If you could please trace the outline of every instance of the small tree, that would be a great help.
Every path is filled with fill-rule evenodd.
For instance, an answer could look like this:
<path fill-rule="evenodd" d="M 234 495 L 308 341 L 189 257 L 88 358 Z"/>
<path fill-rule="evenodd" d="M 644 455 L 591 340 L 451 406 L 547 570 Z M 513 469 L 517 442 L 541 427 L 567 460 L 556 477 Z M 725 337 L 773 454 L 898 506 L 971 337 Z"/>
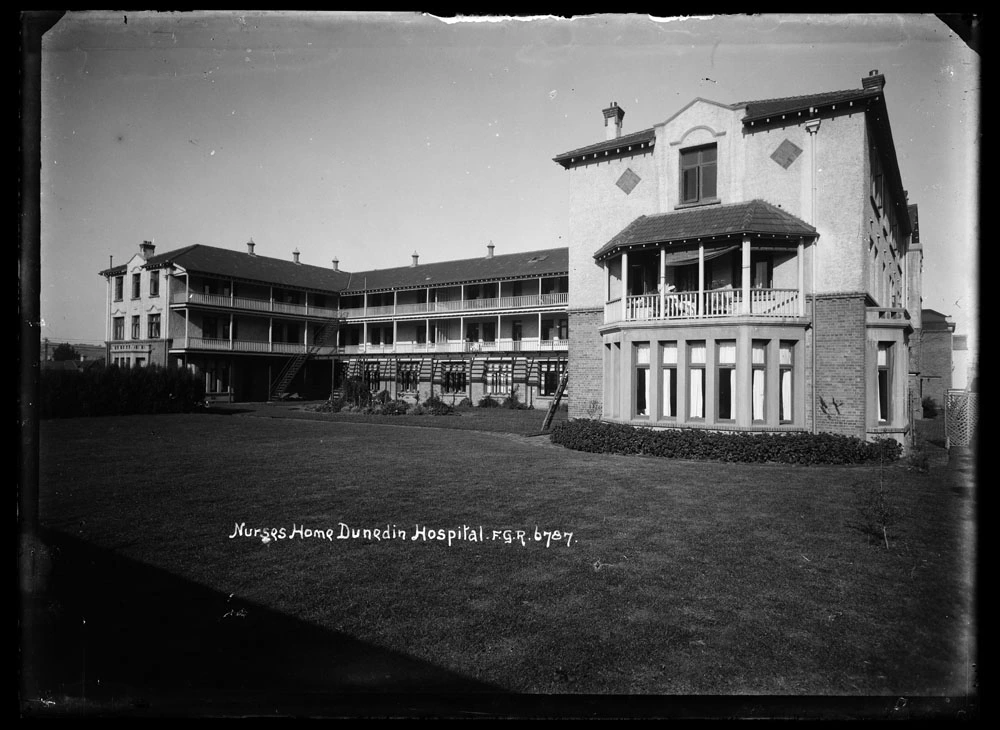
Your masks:
<path fill-rule="evenodd" d="M 57 346 L 53 352 L 52 359 L 55 361 L 71 361 L 79 360 L 80 357 L 77 351 L 69 343 L 62 343 Z"/>

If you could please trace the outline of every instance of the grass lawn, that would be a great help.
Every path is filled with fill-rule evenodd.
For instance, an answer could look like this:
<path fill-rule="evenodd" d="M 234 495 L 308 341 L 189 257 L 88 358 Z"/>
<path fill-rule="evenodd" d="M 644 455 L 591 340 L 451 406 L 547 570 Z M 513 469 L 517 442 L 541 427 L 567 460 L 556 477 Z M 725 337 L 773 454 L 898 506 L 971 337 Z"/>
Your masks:
<path fill-rule="evenodd" d="M 273 418 L 200 414 L 46 421 L 41 424 L 40 520 L 52 549 L 48 578 L 56 588 L 38 626 L 58 629 L 39 680 L 54 694 L 96 696 L 114 686 L 120 697 L 162 692 L 433 690 L 619 694 L 966 695 L 970 690 L 972 493 L 939 464 L 923 475 L 894 465 L 883 476 L 899 519 L 888 527 L 889 548 L 860 529 L 861 509 L 878 467 L 801 467 L 712 464 L 577 453 L 550 444 L 547 438 L 439 428 L 402 428 L 397 416 L 367 424 L 357 417 Z M 340 532 L 340 522 L 354 529 L 403 529 L 407 539 L 316 539 L 290 535 L 294 527 Z M 412 539 L 417 525 L 436 530 L 482 529 L 485 542 Z M 243 523 L 247 529 L 286 529 L 286 539 L 232 536 Z M 551 545 L 535 540 L 535 530 L 561 532 Z M 422 416 L 411 420 L 443 424 L 449 418 Z"/>

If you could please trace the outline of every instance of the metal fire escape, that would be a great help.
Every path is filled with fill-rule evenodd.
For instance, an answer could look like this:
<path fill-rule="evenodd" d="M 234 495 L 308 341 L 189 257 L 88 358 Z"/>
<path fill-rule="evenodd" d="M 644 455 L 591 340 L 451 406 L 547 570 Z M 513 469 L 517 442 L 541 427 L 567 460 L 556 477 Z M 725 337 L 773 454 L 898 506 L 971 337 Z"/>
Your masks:
<path fill-rule="evenodd" d="M 286 363 L 272 384 L 269 393 L 269 400 L 283 400 L 288 394 L 288 388 L 307 360 L 327 345 L 327 338 L 331 336 L 335 339 L 338 328 L 337 323 L 326 323 L 319 329 L 313 341 L 306 350 L 291 357 Z"/>

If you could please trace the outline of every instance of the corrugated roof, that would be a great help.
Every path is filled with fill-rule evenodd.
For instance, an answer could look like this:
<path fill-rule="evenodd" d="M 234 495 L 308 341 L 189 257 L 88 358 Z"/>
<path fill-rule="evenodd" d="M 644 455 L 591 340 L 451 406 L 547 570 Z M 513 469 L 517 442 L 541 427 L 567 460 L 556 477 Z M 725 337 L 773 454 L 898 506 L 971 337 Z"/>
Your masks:
<path fill-rule="evenodd" d="M 528 252 L 497 255 L 472 259 L 456 260 L 387 269 L 353 273 L 349 289 L 343 292 L 355 292 L 411 288 L 492 280 L 568 274 L 568 248 L 555 248 Z"/>
<path fill-rule="evenodd" d="M 622 136 L 618 138 L 593 144 L 558 155 L 552 159 L 567 168 L 575 160 L 586 155 L 592 155 L 626 149 L 630 146 L 646 144 L 651 146 L 655 141 L 655 132 L 653 128 L 652 128 Z"/>
<path fill-rule="evenodd" d="M 291 287 L 329 292 L 343 288 L 348 282 L 350 273 L 307 264 L 297 264 L 292 261 L 197 244 L 149 257 L 143 268 L 160 268 L 170 264 L 182 267 L 187 271 Z M 119 267 L 101 273 L 114 274 Z"/>
<path fill-rule="evenodd" d="M 817 235 L 816 229 L 798 218 L 763 200 L 754 200 L 734 204 L 705 206 L 666 213 L 639 217 L 631 223 L 594 254 L 595 259 L 600 260 L 616 250 L 657 243 L 668 243 L 701 238 L 750 235 L 769 236 L 812 237 Z"/>
<path fill-rule="evenodd" d="M 810 108 L 861 100 L 881 94 L 881 89 L 853 89 L 798 96 L 742 102 L 734 106 L 741 107 L 746 106 L 746 114 L 743 118 L 743 123 L 765 119 L 800 111 L 806 111 Z"/>

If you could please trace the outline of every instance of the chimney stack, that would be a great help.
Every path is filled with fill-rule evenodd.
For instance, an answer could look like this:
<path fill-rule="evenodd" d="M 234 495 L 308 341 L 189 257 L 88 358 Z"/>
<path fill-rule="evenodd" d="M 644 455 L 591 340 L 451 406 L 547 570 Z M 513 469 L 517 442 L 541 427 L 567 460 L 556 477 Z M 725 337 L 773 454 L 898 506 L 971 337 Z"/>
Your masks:
<path fill-rule="evenodd" d="M 255 244 L 251 238 L 247 243 L 247 250 L 249 255 L 253 256 L 255 255 L 254 250 Z"/>
<path fill-rule="evenodd" d="M 335 257 L 332 261 L 333 269 L 335 271 L 339 271 L 339 259 Z"/>
<path fill-rule="evenodd" d="M 300 263 L 299 259 L 300 253 L 298 249 L 296 248 L 292 253 L 294 263 L 298 264 Z"/>
<path fill-rule="evenodd" d="M 487 247 L 488 249 L 488 253 L 487 258 L 493 258 L 494 254 L 494 249 L 495 247 L 492 241 L 490 241 Z"/>
<path fill-rule="evenodd" d="M 412 255 L 412 260 L 411 267 L 416 267 L 418 264 L 418 253 L 415 251 Z"/>
<path fill-rule="evenodd" d="M 155 250 L 155 246 L 152 241 L 143 241 L 139 247 L 140 253 L 144 259 L 148 259 L 152 257 Z"/>
<path fill-rule="evenodd" d="M 885 79 L 883 75 L 881 75 L 877 69 L 870 71 L 868 77 L 863 78 L 862 81 L 863 89 L 867 91 L 881 91 L 884 87 L 885 83 Z"/>
<path fill-rule="evenodd" d="M 622 121 L 625 114 L 624 110 L 620 108 L 616 102 L 611 102 L 608 108 L 603 109 L 603 113 L 605 118 L 606 136 L 607 140 L 618 139 L 621 135 Z"/>

